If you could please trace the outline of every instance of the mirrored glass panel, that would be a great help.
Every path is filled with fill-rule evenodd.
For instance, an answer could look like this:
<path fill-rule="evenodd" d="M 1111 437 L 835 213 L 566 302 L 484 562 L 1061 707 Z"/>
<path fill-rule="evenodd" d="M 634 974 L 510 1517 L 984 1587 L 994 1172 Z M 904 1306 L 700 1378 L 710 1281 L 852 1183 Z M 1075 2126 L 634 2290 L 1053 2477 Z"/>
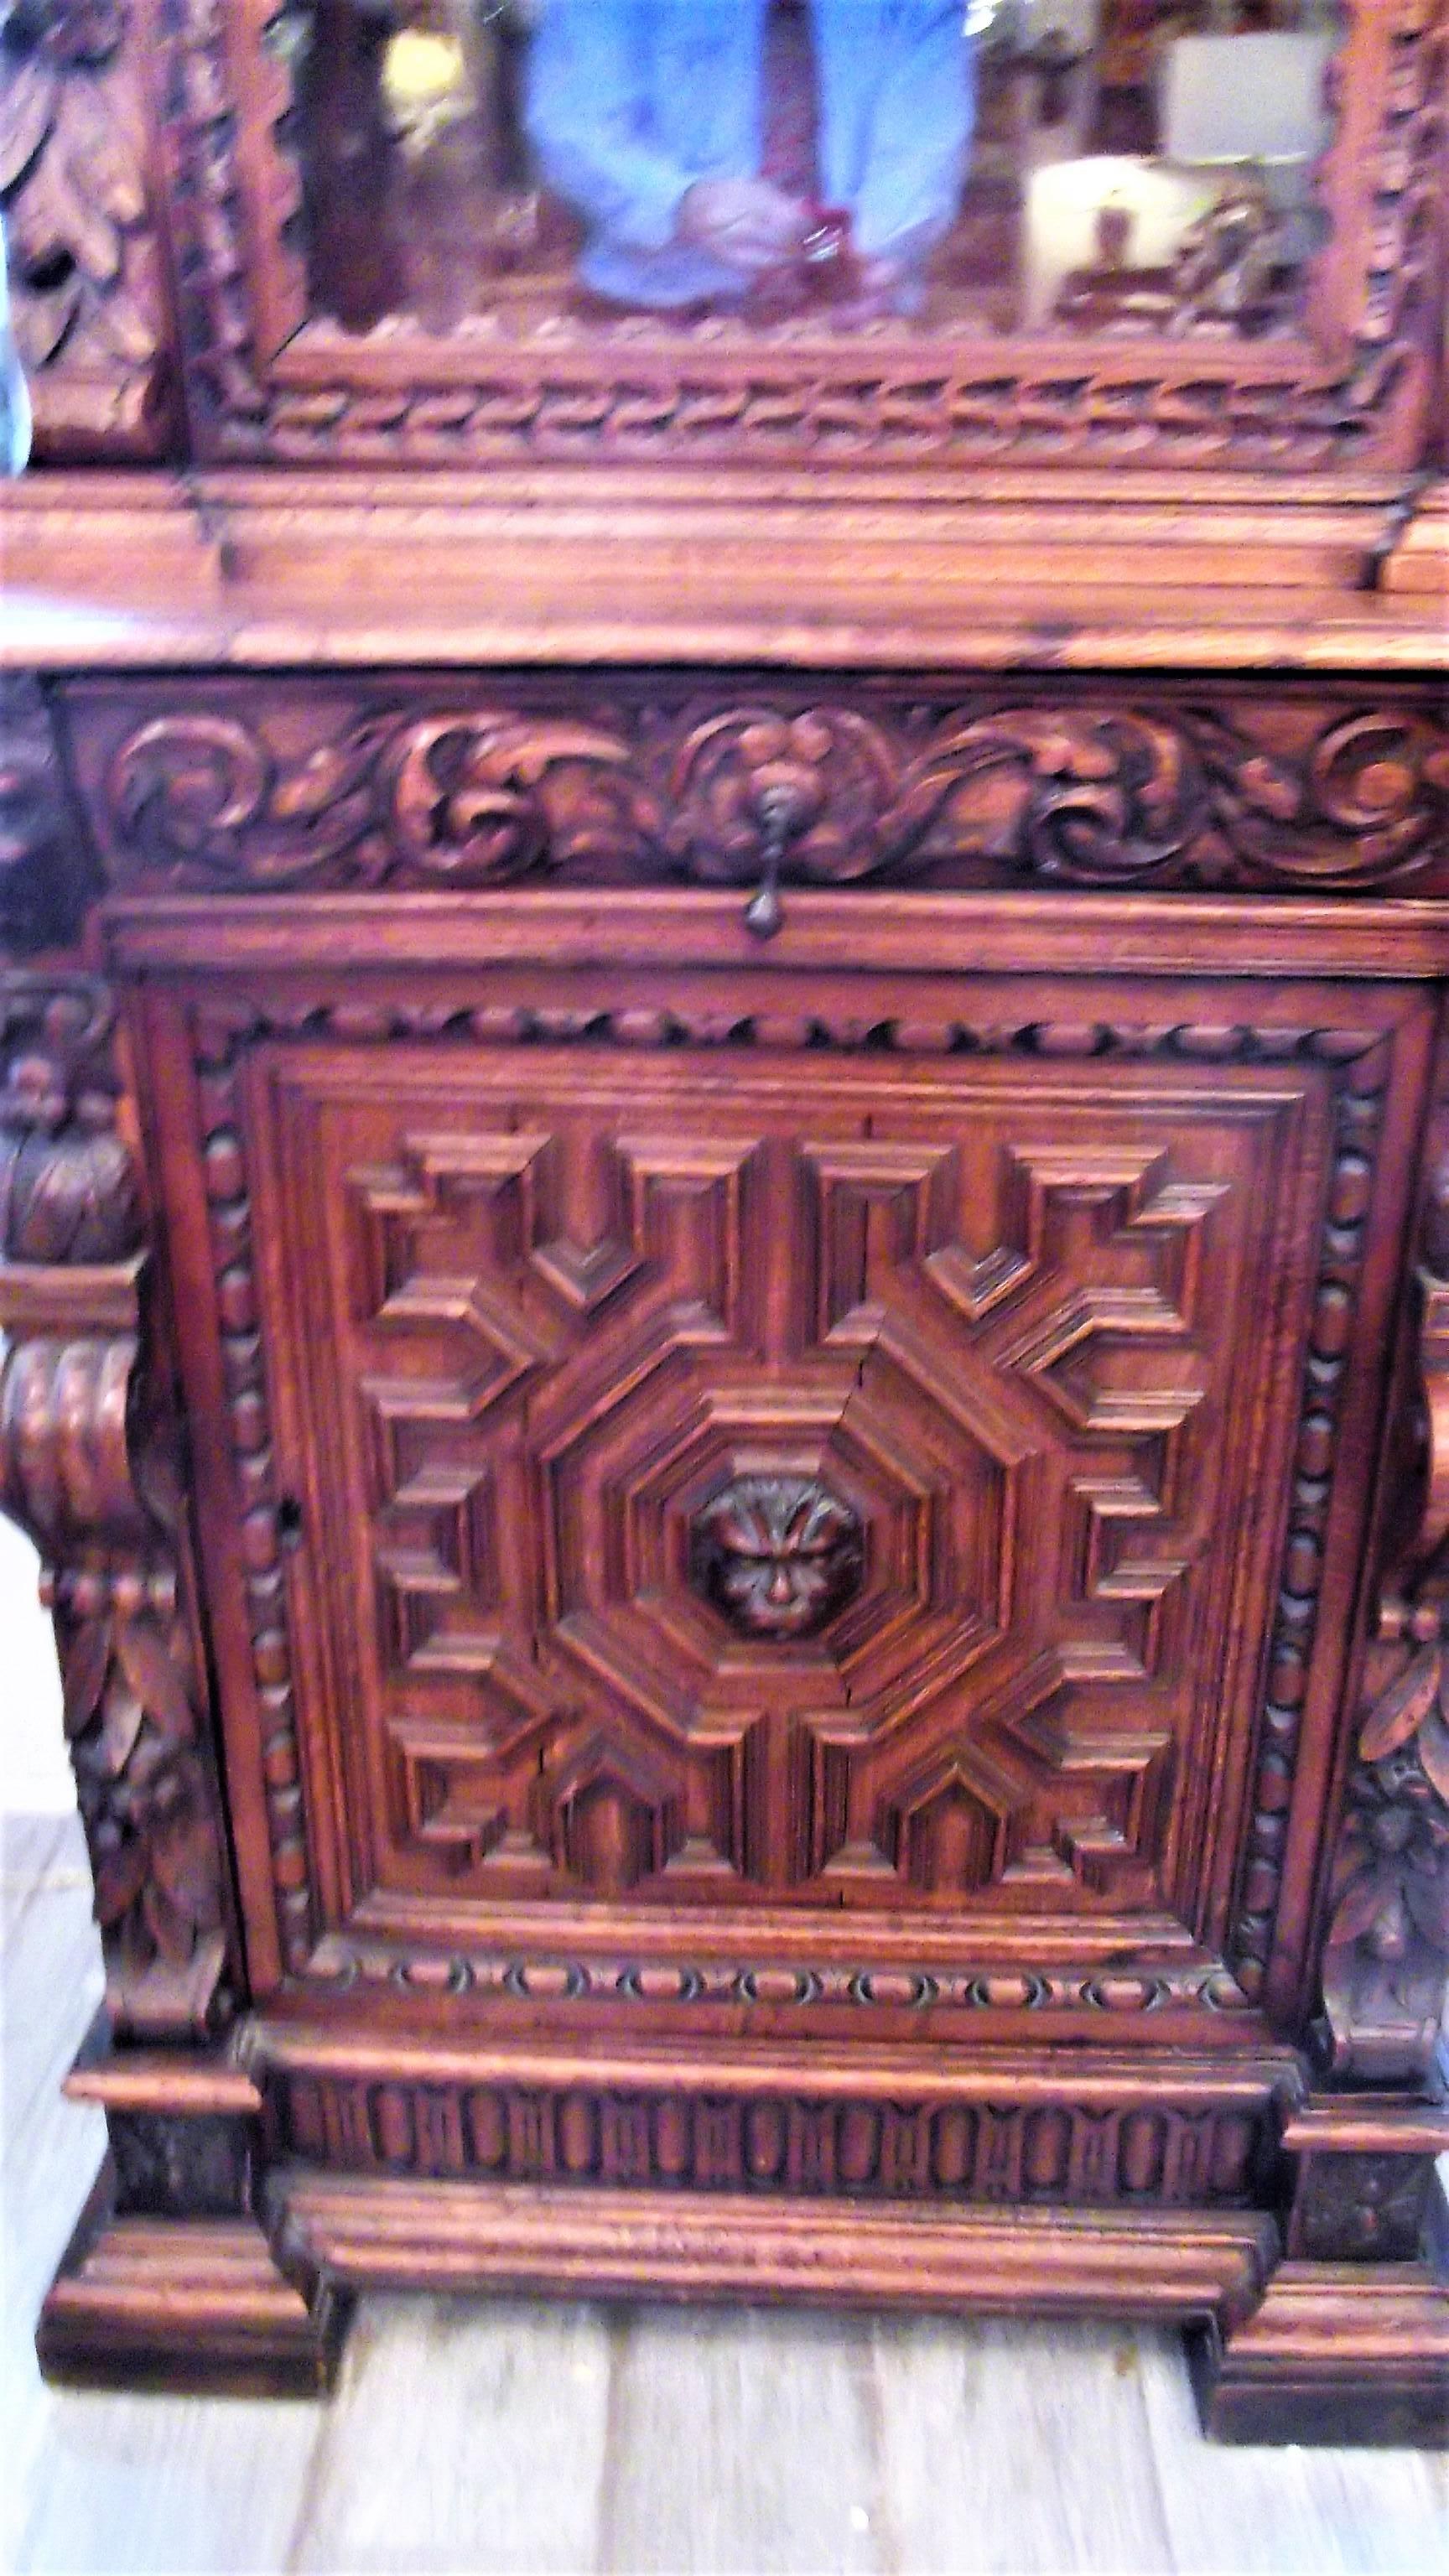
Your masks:
<path fill-rule="evenodd" d="M 1264 337 L 1292 323 L 1320 223 L 1311 175 L 1329 136 L 1329 74 L 1341 27 L 1327 0 L 607 0 L 309 0 L 273 30 L 295 76 L 312 309 L 361 334 L 390 323 L 437 335 L 723 335 L 1095 333 Z"/>

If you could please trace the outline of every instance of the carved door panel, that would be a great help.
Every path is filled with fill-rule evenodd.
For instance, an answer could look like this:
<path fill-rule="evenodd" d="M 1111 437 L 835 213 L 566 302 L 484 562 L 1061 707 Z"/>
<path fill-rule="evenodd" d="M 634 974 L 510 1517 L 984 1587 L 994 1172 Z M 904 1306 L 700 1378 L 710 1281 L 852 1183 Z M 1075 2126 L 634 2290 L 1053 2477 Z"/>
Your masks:
<path fill-rule="evenodd" d="M 1299 1002 L 1259 1030 L 1010 1023 L 874 1048 L 715 1046 L 619 1044 L 663 1026 L 574 1015 L 565 1043 L 530 1018 L 527 1046 L 477 1039 L 364 1046 L 251 1030 L 222 1086 L 245 1145 L 263 1327 L 257 1379 L 284 1516 L 300 1521 L 279 1630 L 305 1788 L 305 1832 L 273 1866 L 287 1962 L 331 1976 L 456 1959 L 504 1943 L 692 1959 L 734 1938 L 788 1959 L 852 1922 L 865 1976 L 948 1940 L 1019 1984 L 1067 1958 L 1107 1979 L 1135 1959 L 1197 1963 L 1197 1993 L 1243 2003 L 1261 1979 L 1264 1870 L 1277 1866 L 1334 1501 L 1334 1444 L 1391 1052 L 1378 999 L 1359 1027 L 1328 1028 Z"/>

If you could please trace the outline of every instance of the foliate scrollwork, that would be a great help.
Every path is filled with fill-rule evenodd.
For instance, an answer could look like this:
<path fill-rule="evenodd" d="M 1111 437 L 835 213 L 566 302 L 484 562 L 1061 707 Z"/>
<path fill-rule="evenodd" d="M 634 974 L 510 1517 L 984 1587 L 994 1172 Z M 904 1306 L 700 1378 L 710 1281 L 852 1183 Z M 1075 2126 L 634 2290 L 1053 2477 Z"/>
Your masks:
<path fill-rule="evenodd" d="M 163 375 L 161 282 L 147 199 L 143 112 L 134 20 L 126 0 L 14 0 L 0 15 L 0 197 L 11 257 L 14 326 L 21 359 L 31 380 L 40 443 L 59 452 L 114 443 L 123 453 L 153 453 L 159 441 Z"/>
<path fill-rule="evenodd" d="M 141 1217 L 136 1177 L 119 1123 L 111 1006 L 103 990 L 85 977 L 13 976 L 0 989 L 0 1324 L 11 1336 L 0 1366 L 0 1507 L 33 1537 L 43 1556 L 42 1594 L 54 1616 L 63 1677 L 65 1722 L 95 1879 L 111 2021 L 130 2037 L 175 2037 L 204 2030 L 222 2008 L 228 1953 L 225 1855 L 217 1784 L 206 1736 L 204 1671 L 188 1606 L 175 1432 L 143 1358 Z"/>
<path fill-rule="evenodd" d="M 121 881 L 152 873 L 185 887 L 484 886 L 543 871 L 595 880 L 745 884 L 768 870 L 786 883 L 830 885 L 877 878 L 937 885 L 1023 881 L 1090 887 L 1342 889 L 1431 884 L 1449 825 L 1449 728 L 1426 706 L 1307 710 L 1065 698 L 1056 703 L 858 706 L 844 700 L 795 701 L 785 693 L 706 709 L 612 702 L 592 718 L 521 705 L 369 712 L 299 756 L 274 747 L 262 714 L 174 705 L 126 733 L 107 756 L 98 819 Z"/>
<path fill-rule="evenodd" d="M 157 718 L 125 741 L 112 766 L 107 800 L 120 840 L 150 867 L 273 888 L 343 880 L 366 886 L 404 875 L 422 883 L 473 885 L 507 881 L 552 857 L 557 861 L 596 838 L 612 808 L 608 789 L 580 794 L 580 775 L 624 768 L 627 746 L 597 728 L 503 714 L 442 712 L 419 720 L 368 720 L 290 768 L 275 760 L 258 732 L 236 718 L 198 713 Z M 553 776 L 568 771 L 580 811 L 572 835 L 559 800 L 546 794 Z"/>

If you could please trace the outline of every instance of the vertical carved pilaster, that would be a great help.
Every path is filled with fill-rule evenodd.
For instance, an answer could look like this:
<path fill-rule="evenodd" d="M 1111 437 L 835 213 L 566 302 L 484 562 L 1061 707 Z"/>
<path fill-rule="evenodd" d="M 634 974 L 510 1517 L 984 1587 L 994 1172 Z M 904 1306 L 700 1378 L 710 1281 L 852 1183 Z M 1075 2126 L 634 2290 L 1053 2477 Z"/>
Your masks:
<path fill-rule="evenodd" d="M 1418 1282 L 1417 1360 L 1422 1392 L 1416 1451 L 1404 1481 L 1412 1487 L 1411 1532 L 1394 1550 L 1397 1560 L 1385 1589 L 1334 1867 L 1323 1973 L 1330 2064 L 1339 2081 L 1415 2086 L 1431 2079 L 1449 1985 L 1449 1566 L 1444 1559 L 1449 1529 L 1449 1168 L 1447 1163 L 1432 1178 L 1424 1220 Z"/>
<path fill-rule="evenodd" d="M 13 973 L 0 982 L 0 1329 L 9 1339 L 0 1374 L 0 1506 L 30 1534 L 43 1554 L 43 1593 L 53 1611 L 63 1673 L 65 1721 L 94 1874 L 111 2020 L 118 2037 L 198 2038 L 226 2014 L 229 1941 L 225 1847 L 182 1523 L 176 1431 L 145 1349 L 143 1302 L 146 1256 L 136 1171 L 121 1129 L 112 1014 L 103 989 L 82 975 Z"/>
<path fill-rule="evenodd" d="M 1286 2250 L 1259 2308 L 1226 2332 L 1210 2327 L 1192 2347 L 1205 2424 L 1218 2438 L 1245 2442 L 1441 2444 L 1449 2431 L 1449 2320 L 1435 2245 L 1445 2218 L 1436 2160 L 1449 2150 L 1449 2119 L 1438 2078 L 1438 2050 L 1449 1968 L 1449 1162 L 1432 1178 L 1422 1225 L 1415 1355 L 1421 1398 L 1390 1475 L 1386 1569 L 1332 1874 L 1322 1973 L 1324 2019 L 1317 2034 L 1330 2085 L 1296 2109 L 1284 2129 Z"/>

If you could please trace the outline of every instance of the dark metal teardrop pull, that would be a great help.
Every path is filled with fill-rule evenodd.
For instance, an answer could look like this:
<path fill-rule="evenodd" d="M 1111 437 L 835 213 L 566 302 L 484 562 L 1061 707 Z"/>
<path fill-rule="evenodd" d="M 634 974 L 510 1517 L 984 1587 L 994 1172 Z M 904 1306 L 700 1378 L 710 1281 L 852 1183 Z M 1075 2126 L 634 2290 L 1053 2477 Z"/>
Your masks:
<path fill-rule="evenodd" d="M 746 908 L 744 918 L 746 927 L 754 937 L 763 940 L 773 937 L 782 925 L 783 911 L 775 870 L 770 870 Z"/>
<path fill-rule="evenodd" d="M 786 799 L 767 796 L 762 800 L 762 872 L 759 886 L 745 909 L 744 919 L 747 930 L 757 939 L 765 940 L 775 936 L 783 922 L 783 908 L 779 887 L 779 877 L 793 822 L 793 805 Z"/>

